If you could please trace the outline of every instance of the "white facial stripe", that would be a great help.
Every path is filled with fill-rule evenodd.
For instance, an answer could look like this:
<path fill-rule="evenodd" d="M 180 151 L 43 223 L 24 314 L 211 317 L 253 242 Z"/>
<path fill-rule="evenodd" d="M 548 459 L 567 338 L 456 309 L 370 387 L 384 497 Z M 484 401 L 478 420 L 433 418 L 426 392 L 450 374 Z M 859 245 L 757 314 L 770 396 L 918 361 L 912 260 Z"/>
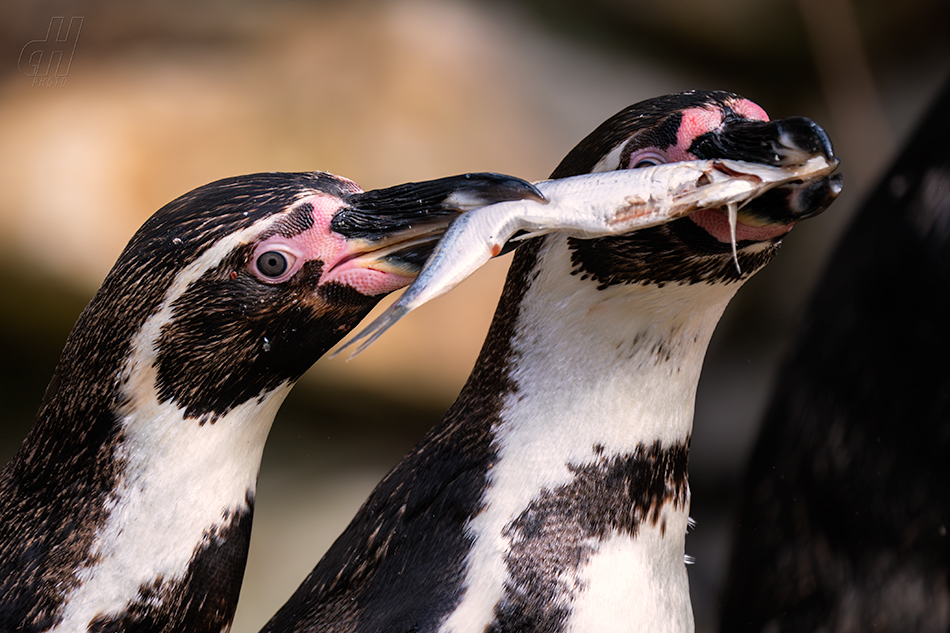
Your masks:
<path fill-rule="evenodd" d="M 469 556 L 462 601 L 440 630 L 459 633 L 479 630 L 492 620 L 495 606 L 505 593 L 507 538 L 503 534 L 506 526 L 523 512 L 542 490 L 552 490 L 570 483 L 574 477 L 567 465 L 592 463 L 602 456 L 593 447 L 603 446 L 603 456 L 629 454 L 639 446 L 659 440 L 664 447 L 685 442 L 691 431 L 696 387 L 708 341 L 726 305 L 741 284 L 707 284 L 652 286 L 616 285 L 598 291 L 596 282 L 570 274 L 570 260 L 565 237 L 549 237 L 538 267 L 541 272 L 526 293 L 513 347 L 517 367 L 511 376 L 519 387 L 507 398 L 494 433 L 499 458 L 491 470 L 489 486 L 483 498 L 484 508 L 467 526 L 475 541 Z M 685 531 L 687 508 L 673 510 L 668 529 Z M 682 568 L 682 538 L 666 542 Z"/>
<path fill-rule="evenodd" d="M 206 273 L 219 265 L 235 248 L 253 241 L 255 237 L 263 233 L 274 223 L 283 217 L 283 213 L 275 214 L 240 231 L 227 235 L 205 251 L 194 261 L 177 274 L 166 293 L 158 311 L 148 318 L 132 339 L 130 356 L 120 376 L 123 382 L 122 395 L 129 398 L 128 410 L 136 409 L 139 405 L 137 399 L 140 394 L 148 394 L 155 389 L 154 376 L 143 370 L 155 362 L 158 350 L 156 343 L 160 337 L 162 329 L 173 317 L 173 306 L 180 297 L 186 293 L 189 287 Z"/>
<path fill-rule="evenodd" d="M 132 339 L 130 356 L 120 375 L 123 409 L 119 412 L 123 438 L 115 456 L 125 464 L 118 487 L 111 496 L 108 521 L 97 533 L 89 565 L 77 571 L 78 586 L 66 598 L 63 619 L 54 631 L 83 631 L 95 616 L 121 613 L 136 597 L 140 586 L 161 579 L 172 582 L 183 577 L 197 548 L 216 527 L 227 527 L 234 515 L 247 508 L 247 495 L 254 492 L 263 446 L 276 413 L 292 385 L 286 383 L 261 396 L 239 404 L 211 424 L 188 418 L 174 402 L 158 402 L 156 380 L 157 341 L 164 326 L 174 318 L 171 307 L 188 289 L 190 285 L 214 268 L 239 245 L 248 243 L 284 216 L 277 214 L 221 239 L 177 275 L 165 295 L 160 309 L 149 317 Z"/>
<path fill-rule="evenodd" d="M 621 156 L 628 142 L 623 142 L 618 145 L 601 159 L 598 162 L 591 171 L 591 173 L 597 173 L 617 170 L 620 169 Z"/>
<path fill-rule="evenodd" d="M 90 553 L 94 562 L 77 573 L 80 584 L 67 598 L 63 620 L 53 631 L 81 631 L 98 615 L 119 614 L 136 598 L 139 587 L 160 578 L 167 582 L 183 578 L 198 547 L 215 526 L 226 527 L 233 516 L 246 508 L 246 495 L 254 490 L 264 442 L 276 412 L 291 387 L 286 384 L 266 395 L 260 404 L 256 399 L 242 404 L 212 424 L 198 425 L 194 419 L 183 419 L 183 411 L 170 404 L 146 403 L 137 414 L 125 418 L 126 440 L 121 446 L 119 457 L 127 461 L 121 482 L 113 496 L 108 521 L 95 537 L 96 548 Z"/>

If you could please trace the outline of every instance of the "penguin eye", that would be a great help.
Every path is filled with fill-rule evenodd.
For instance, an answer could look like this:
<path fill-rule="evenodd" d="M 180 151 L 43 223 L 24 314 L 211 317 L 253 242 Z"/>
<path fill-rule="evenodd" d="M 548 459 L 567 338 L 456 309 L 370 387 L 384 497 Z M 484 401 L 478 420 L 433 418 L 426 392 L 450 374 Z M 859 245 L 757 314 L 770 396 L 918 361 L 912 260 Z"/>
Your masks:
<path fill-rule="evenodd" d="M 283 250 L 278 250 L 274 249 L 265 251 L 257 256 L 254 262 L 255 271 L 263 281 L 268 282 L 284 281 L 280 278 L 286 275 L 293 267 L 296 262 L 296 256 Z"/>
<path fill-rule="evenodd" d="M 667 163 L 668 159 L 655 150 L 649 150 L 643 151 L 641 150 L 631 155 L 627 163 L 628 167 L 633 169 L 656 166 Z"/>
<path fill-rule="evenodd" d="M 259 271 L 264 275 L 268 277 L 278 277 L 284 273 L 288 267 L 287 259 L 284 254 L 278 251 L 268 251 L 257 257 L 257 266 Z"/>
<path fill-rule="evenodd" d="M 292 241 L 277 235 L 258 244 L 246 265 L 247 270 L 260 281 L 269 284 L 277 284 L 282 283 L 297 273 L 306 259 L 303 249 Z"/>

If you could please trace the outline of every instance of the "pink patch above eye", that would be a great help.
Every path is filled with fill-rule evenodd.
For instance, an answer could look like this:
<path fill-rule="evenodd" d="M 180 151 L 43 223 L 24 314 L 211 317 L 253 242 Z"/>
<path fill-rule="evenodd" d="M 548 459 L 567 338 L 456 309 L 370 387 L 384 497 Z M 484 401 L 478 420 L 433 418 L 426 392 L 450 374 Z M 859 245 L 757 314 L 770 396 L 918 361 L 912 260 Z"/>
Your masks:
<path fill-rule="evenodd" d="M 688 141 L 686 146 L 695 138 L 718 128 L 722 123 L 722 112 L 717 108 L 696 107 L 683 110 L 681 123 L 678 132 L 678 142 Z"/>
<path fill-rule="evenodd" d="M 738 114 L 746 118 L 756 120 L 768 121 L 769 117 L 765 110 L 755 103 L 746 99 L 740 99 L 731 104 L 732 109 Z"/>
<path fill-rule="evenodd" d="M 722 124 L 722 112 L 717 108 L 696 107 L 684 110 L 679 128 L 677 132 L 677 141 L 675 146 L 666 151 L 672 161 L 692 160 L 696 158 L 687 151 L 696 137 L 700 136 L 716 129 Z"/>
<path fill-rule="evenodd" d="M 346 238 L 332 232 L 329 227 L 334 215 L 343 203 L 339 198 L 325 194 L 317 194 L 299 201 L 295 208 L 308 203 L 312 209 L 313 226 L 288 237 L 278 233 L 260 242 L 255 248 L 248 263 L 249 270 L 263 282 L 273 284 L 285 282 L 292 277 L 309 261 L 324 261 L 346 247 Z M 288 263 L 288 269 L 282 274 L 273 278 L 262 274 L 257 265 L 257 257 L 271 250 L 283 253 Z M 284 215 L 277 218 L 271 228 L 278 229 L 288 216 Z"/>
<path fill-rule="evenodd" d="M 312 209 L 312 226 L 288 237 L 279 232 L 257 244 L 248 263 L 248 270 L 264 283 L 275 284 L 283 283 L 294 277 L 306 263 L 315 261 L 322 263 L 322 273 L 316 285 L 323 285 L 331 282 L 348 286 L 367 296 L 375 296 L 393 291 L 411 283 L 414 278 L 388 269 L 384 263 L 376 264 L 372 255 L 363 251 L 368 246 L 359 240 L 350 240 L 332 230 L 332 221 L 344 203 L 340 198 L 324 194 L 316 194 L 298 201 L 296 207 L 308 203 Z M 276 277 L 267 277 L 258 267 L 257 258 L 271 250 L 277 251 L 287 258 L 288 269 Z M 284 219 L 278 217 L 271 229 L 279 229 Z"/>
<path fill-rule="evenodd" d="M 694 139 L 720 127 L 723 122 L 722 112 L 719 108 L 711 107 L 696 107 L 683 110 L 681 123 L 677 133 L 677 140 L 676 151 L 670 151 L 672 160 L 690 160 L 695 157 L 689 156 L 685 150 L 691 145 Z M 763 109 L 753 102 L 746 99 L 738 99 L 729 103 L 729 107 L 737 114 L 747 119 L 768 121 L 769 117 Z"/>

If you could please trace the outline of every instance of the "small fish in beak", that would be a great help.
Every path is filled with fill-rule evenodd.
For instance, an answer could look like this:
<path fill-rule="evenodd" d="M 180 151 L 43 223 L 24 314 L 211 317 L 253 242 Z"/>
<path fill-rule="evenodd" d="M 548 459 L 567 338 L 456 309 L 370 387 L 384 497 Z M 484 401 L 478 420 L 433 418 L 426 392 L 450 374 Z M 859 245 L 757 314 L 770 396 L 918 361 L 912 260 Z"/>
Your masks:
<path fill-rule="evenodd" d="M 591 238 L 621 234 L 675 220 L 701 209 L 728 207 L 735 239 L 735 215 L 739 206 L 778 187 L 791 183 L 820 181 L 836 169 L 838 161 L 819 152 L 800 164 L 780 166 L 723 159 L 672 163 L 630 170 L 611 171 L 540 182 L 537 186 L 545 201 L 522 200 L 486 206 L 459 217 L 448 230 L 417 279 L 403 295 L 370 325 L 355 336 L 335 353 L 361 341 L 353 355 L 362 351 L 410 311 L 454 288 L 487 261 L 501 252 L 506 242 L 520 232 L 526 232 L 515 239 L 525 239 L 556 231 L 580 238 Z"/>

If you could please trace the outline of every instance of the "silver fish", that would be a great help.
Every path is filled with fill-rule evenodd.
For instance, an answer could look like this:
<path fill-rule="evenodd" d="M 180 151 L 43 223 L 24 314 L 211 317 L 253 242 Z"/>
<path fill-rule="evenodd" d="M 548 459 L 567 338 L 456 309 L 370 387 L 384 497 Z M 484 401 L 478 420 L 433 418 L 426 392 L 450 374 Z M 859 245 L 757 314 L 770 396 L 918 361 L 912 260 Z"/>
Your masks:
<path fill-rule="evenodd" d="M 350 358 L 364 350 L 400 319 L 414 309 L 452 289 L 501 251 L 506 242 L 520 231 L 526 232 L 514 239 L 525 239 L 556 231 L 575 237 L 590 238 L 621 234 L 671 221 L 700 209 L 728 207 L 734 259 L 738 268 L 735 231 L 737 209 L 752 199 L 779 185 L 822 178 L 835 170 L 838 162 L 817 155 L 799 166 L 776 167 L 727 159 L 678 162 L 643 168 L 596 173 L 534 183 L 547 201 L 521 200 L 498 203 L 464 213 L 454 220 L 417 278 L 396 302 L 337 351 L 335 355 L 361 341 Z"/>

